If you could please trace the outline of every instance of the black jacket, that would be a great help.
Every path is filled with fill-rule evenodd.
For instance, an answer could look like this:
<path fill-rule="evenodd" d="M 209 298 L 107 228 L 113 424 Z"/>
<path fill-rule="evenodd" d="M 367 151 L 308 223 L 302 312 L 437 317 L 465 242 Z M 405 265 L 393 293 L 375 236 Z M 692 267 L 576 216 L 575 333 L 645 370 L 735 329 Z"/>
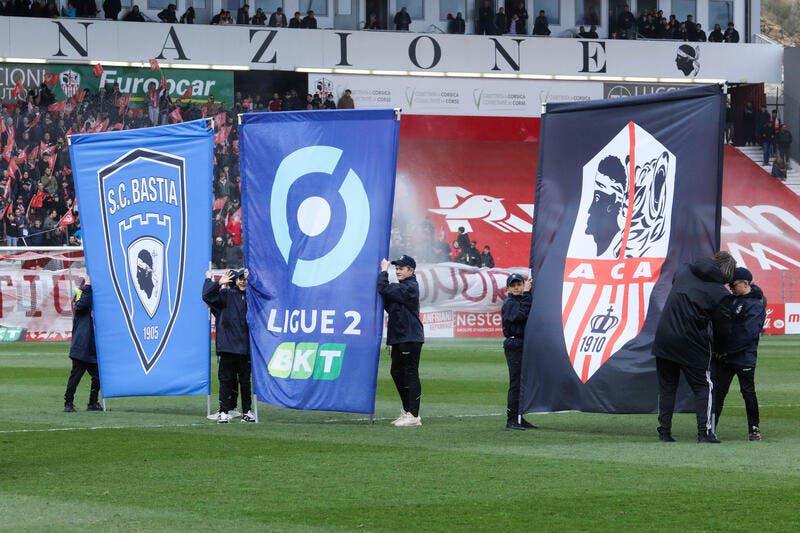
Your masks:
<path fill-rule="evenodd" d="M 221 288 L 218 282 L 206 279 L 204 283 L 202 298 L 209 306 L 216 319 L 216 345 L 217 353 L 228 353 L 246 355 L 250 354 L 249 331 L 246 316 L 247 308 L 245 291 L 240 291 L 237 287 Z"/>
<path fill-rule="evenodd" d="M 704 369 L 708 368 L 712 351 L 726 352 L 733 313 L 731 305 L 732 297 L 724 285 L 723 274 L 711 259 L 701 259 L 691 264 L 680 267 L 674 278 L 672 288 L 667 299 L 658 324 L 652 351 L 655 356 L 672 361 L 685 366 Z M 714 344 L 712 347 L 712 332 L 712 327 Z"/>
<path fill-rule="evenodd" d="M 83 362 L 96 364 L 97 362 L 95 339 L 93 326 L 92 307 L 93 298 L 91 285 L 88 284 L 83 287 L 80 298 L 75 302 L 73 310 L 73 315 L 72 338 L 70 348 L 69 357 Z"/>
<path fill-rule="evenodd" d="M 388 314 L 387 344 L 391 345 L 409 342 L 424 343 L 424 329 L 419 317 L 419 287 L 415 276 L 413 275 L 398 283 L 389 283 L 388 272 L 381 272 L 378 278 L 377 287 L 384 300 L 384 308 Z"/>
<path fill-rule="evenodd" d="M 503 333 L 506 338 L 506 343 L 519 344 L 521 345 L 524 338 L 525 329 L 532 303 L 531 292 L 524 292 L 519 297 L 508 293 L 504 302 L 501 311 Z"/>
<path fill-rule="evenodd" d="M 733 301 L 734 319 L 727 347 L 728 354 L 724 359 L 725 363 L 733 366 L 745 368 L 755 367 L 757 359 L 757 352 L 760 335 L 766 319 L 766 301 L 760 288 L 755 285 L 751 285 L 751 290 L 748 294 L 734 297 Z"/>

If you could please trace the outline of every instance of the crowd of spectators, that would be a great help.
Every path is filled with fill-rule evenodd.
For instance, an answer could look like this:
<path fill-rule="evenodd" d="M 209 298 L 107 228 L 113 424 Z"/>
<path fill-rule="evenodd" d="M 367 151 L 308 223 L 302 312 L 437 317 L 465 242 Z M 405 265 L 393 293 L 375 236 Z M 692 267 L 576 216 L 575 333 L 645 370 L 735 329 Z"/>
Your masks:
<path fill-rule="evenodd" d="M 129 107 L 130 97 L 120 93 L 116 84 L 93 93 L 82 89 L 66 100 L 56 100 L 46 81 L 40 87 L 24 92 L 9 102 L 0 102 L 0 234 L 6 246 L 78 246 L 82 244 L 82 235 L 68 148 L 66 140 L 69 134 L 133 129 L 209 117 L 215 121 L 213 231 L 212 259 L 216 268 L 238 268 L 242 266 L 242 238 L 238 132 L 235 115 L 242 112 L 330 109 L 338 107 L 331 94 L 325 98 L 308 94 L 301 98 L 297 90 L 289 89 L 281 96 L 274 92 L 270 98 L 265 95 L 235 93 L 233 107 L 216 101 L 212 94 L 206 103 L 170 99 L 164 90 L 151 86 L 145 96 L 149 107 L 154 106 L 155 114 L 150 109 Z M 353 101 L 348 89 L 338 102 L 339 108 L 354 108 Z"/>
<path fill-rule="evenodd" d="M 454 262 L 482 268 L 495 268 L 495 262 L 488 245 L 480 249 L 476 241 L 466 232 L 464 227 L 459 227 L 458 232 L 452 242 L 448 237 L 446 232 L 442 227 L 437 232 L 429 216 L 425 217 L 422 221 L 406 219 L 396 211 L 393 221 L 390 245 L 390 255 L 394 256 L 403 250 L 414 249 L 419 263 L 431 263 Z"/>
<path fill-rule="evenodd" d="M 681 21 L 673 13 L 666 18 L 662 10 L 644 10 L 637 19 L 626 5 L 617 17 L 617 29 L 609 38 L 626 39 L 644 38 L 649 39 L 667 39 L 694 42 L 714 42 L 739 43 L 740 37 L 733 22 L 727 23 L 727 27 L 724 31 L 720 24 L 715 24 L 711 33 L 707 34 L 700 23 L 696 22 L 691 14 L 686 15 L 685 20 Z"/>

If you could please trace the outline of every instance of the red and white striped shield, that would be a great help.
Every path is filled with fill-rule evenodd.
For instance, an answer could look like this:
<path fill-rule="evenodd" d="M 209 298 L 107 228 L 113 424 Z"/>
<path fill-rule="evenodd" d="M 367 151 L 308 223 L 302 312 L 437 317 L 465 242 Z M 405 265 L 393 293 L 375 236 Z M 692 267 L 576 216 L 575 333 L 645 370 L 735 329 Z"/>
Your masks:
<path fill-rule="evenodd" d="M 584 384 L 625 344 L 639 334 L 647 315 L 651 292 L 658 278 L 668 250 L 676 164 L 675 156 L 650 134 L 635 123 L 631 122 L 583 167 L 581 199 L 566 258 L 562 294 L 562 319 L 564 338 L 571 365 Z"/>

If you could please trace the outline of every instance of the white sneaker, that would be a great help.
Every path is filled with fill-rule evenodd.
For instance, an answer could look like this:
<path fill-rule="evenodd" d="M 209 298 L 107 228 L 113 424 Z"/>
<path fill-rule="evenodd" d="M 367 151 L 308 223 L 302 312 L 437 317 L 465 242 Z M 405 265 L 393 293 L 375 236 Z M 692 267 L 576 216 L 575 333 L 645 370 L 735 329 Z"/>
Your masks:
<path fill-rule="evenodd" d="M 404 419 L 412 416 L 411 413 L 403 411 L 400 416 L 400 417 L 391 422 L 391 424 L 397 426 L 400 421 Z"/>
<path fill-rule="evenodd" d="M 409 413 L 407 417 L 403 417 L 396 422 L 395 426 L 399 427 L 422 426 L 421 417 L 415 417 Z"/>
<path fill-rule="evenodd" d="M 231 418 L 236 418 L 241 416 L 240 412 L 234 409 L 228 412 L 228 416 Z M 218 419 L 219 415 L 219 411 L 207 415 L 207 419 L 216 421 Z"/>
<path fill-rule="evenodd" d="M 222 424 L 226 424 L 230 422 L 231 418 L 229 414 L 224 412 L 220 412 L 217 419 L 217 423 Z"/>
<path fill-rule="evenodd" d="M 240 422 L 243 423 L 253 423 L 257 422 L 256 418 L 253 412 L 249 410 L 243 415 L 242 416 Z"/>

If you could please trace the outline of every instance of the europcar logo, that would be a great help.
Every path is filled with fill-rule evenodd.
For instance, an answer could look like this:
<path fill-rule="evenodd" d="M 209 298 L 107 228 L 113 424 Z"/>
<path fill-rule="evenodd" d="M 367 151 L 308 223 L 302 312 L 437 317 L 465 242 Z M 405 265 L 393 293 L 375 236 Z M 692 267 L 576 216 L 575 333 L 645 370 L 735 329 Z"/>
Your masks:
<path fill-rule="evenodd" d="M 142 149 L 136 149 L 127 153 L 110 165 L 98 171 L 102 209 L 103 230 L 113 286 L 143 369 L 146 374 L 155 366 L 167 343 L 181 302 L 186 248 L 185 160 L 174 155 Z"/>
<path fill-rule="evenodd" d="M 315 287 L 332 281 L 347 270 L 361 251 L 366 241 L 370 224 L 370 205 L 362 181 L 353 169 L 348 169 L 337 190 L 338 198 L 328 200 L 321 196 L 308 196 L 298 203 L 296 198 L 292 198 L 293 213 L 289 214 L 290 190 L 298 180 L 307 176 L 315 180 L 332 180 L 343 153 L 341 149 L 329 146 L 311 146 L 296 150 L 284 158 L 277 169 L 271 193 L 270 208 L 270 220 L 277 247 L 290 269 L 291 282 L 298 287 Z M 321 240 L 327 252 L 317 257 L 307 257 L 308 250 L 313 248 L 314 240 Z M 331 209 L 331 201 L 344 206 L 344 220 L 331 220 L 342 216 L 341 209 Z M 330 234 L 339 230 L 341 234 L 336 238 Z M 293 238 L 290 228 L 290 219 L 295 234 Z"/>

